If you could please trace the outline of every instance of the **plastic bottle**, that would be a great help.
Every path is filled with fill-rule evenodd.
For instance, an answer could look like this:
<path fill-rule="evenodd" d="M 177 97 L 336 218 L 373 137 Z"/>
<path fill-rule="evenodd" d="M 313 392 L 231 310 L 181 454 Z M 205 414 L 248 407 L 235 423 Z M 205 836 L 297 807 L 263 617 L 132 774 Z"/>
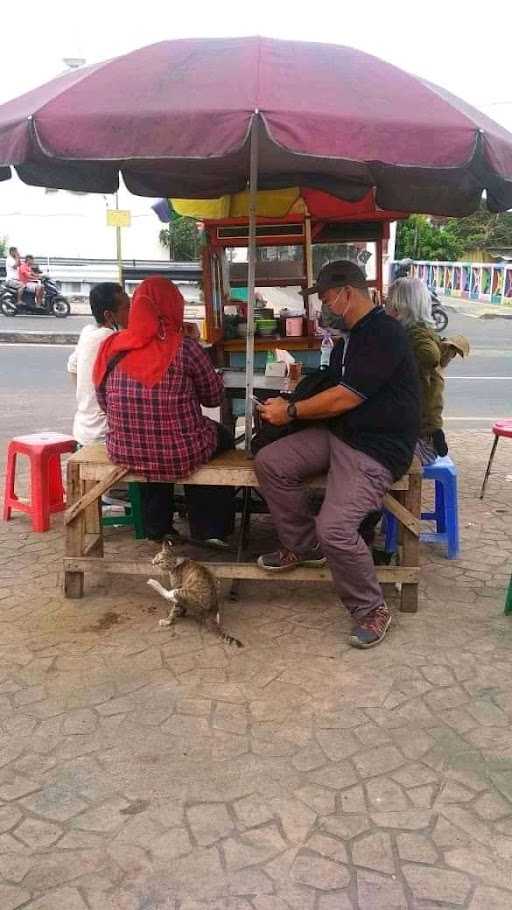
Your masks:
<path fill-rule="evenodd" d="M 321 344 L 320 369 L 324 370 L 328 368 L 330 363 L 330 359 L 332 351 L 334 344 L 332 337 L 329 332 L 324 332 Z"/>

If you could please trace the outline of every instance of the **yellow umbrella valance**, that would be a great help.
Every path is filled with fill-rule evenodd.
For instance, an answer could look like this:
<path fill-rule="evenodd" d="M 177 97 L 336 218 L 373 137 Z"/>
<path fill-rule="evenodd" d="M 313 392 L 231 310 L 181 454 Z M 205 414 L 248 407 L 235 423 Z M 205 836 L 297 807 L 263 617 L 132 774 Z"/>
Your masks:
<path fill-rule="evenodd" d="M 215 199 L 170 199 L 171 206 L 177 214 L 199 220 L 220 220 L 230 218 L 248 217 L 249 211 L 249 192 L 246 191 L 231 195 L 225 195 Z M 303 214 L 305 210 L 305 204 L 299 187 L 286 188 L 288 189 L 261 191 L 257 193 L 257 216 L 277 218 L 285 216 L 293 212 Z"/>

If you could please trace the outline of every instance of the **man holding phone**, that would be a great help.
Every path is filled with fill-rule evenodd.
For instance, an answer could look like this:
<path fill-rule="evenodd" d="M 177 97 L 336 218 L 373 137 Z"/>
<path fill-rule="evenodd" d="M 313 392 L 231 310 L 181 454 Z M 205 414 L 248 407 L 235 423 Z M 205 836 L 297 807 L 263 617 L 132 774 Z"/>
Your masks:
<path fill-rule="evenodd" d="M 280 538 L 281 550 L 259 557 L 259 566 L 269 572 L 289 571 L 301 565 L 318 566 L 329 563 L 337 593 L 355 621 L 350 642 L 356 648 L 370 648 L 383 640 L 392 618 L 383 598 L 371 554 L 358 529 L 369 513 L 381 510 L 384 497 L 392 484 L 408 470 L 412 460 L 420 426 L 420 386 L 415 360 L 403 327 L 372 302 L 364 273 L 352 261 L 339 260 L 322 267 L 315 285 L 304 293 L 315 293 L 344 324 L 348 332 L 337 384 L 307 399 L 292 404 L 280 397 L 268 400 L 259 408 L 262 419 L 275 426 L 284 426 L 296 420 L 312 422 L 309 428 L 293 433 L 262 449 L 255 459 L 255 470 Z M 306 478 L 327 471 L 326 497 L 316 521 L 310 509 Z"/>

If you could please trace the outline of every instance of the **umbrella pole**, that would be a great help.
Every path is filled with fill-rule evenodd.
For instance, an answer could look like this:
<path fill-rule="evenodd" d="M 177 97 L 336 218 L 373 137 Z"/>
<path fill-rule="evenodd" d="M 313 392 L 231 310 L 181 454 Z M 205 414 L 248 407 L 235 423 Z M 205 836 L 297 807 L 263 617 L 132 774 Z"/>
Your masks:
<path fill-rule="evenodd" d="M 305 212 L 305 266 L 307 285 L 309 288 L 313 283 L 313 256 L 312 245 L 311 222 L 311 217 L 306 205 Z M 305 311 L 308 322 L 308 330 L 310 330 L 312 325 L 313 311 L 312 298 L 306 298 L 305 307 Z"/>
<path fill-rule="evenodd" d="M 258 138 L 259 118 L 257 110 L 252 120 L 250 136 L 250 168 L 249 191 L 249 226 L 248 249 L 248 294 L 247 317 L 246 366 L 245 434 L 245 452 L 250 453 L 251 445 L 253 418 L 254 356 L 254 319 L 256 264 L 256 224 L 258 173 Z"/>

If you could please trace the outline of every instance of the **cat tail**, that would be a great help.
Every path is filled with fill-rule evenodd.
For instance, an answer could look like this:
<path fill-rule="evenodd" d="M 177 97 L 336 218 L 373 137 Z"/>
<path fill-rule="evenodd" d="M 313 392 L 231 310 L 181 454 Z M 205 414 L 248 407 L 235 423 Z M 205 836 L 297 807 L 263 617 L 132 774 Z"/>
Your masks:
<path fill-rule="evenodd" d="M 219 614 L 211 615 L 206 618 L 205 623 L 206 629 L 218 637 L 224 642 L 229 645 L 234 645 L 238 648 L 244 647 L 243 643 L 223 630 L 220 624 Z"/>

